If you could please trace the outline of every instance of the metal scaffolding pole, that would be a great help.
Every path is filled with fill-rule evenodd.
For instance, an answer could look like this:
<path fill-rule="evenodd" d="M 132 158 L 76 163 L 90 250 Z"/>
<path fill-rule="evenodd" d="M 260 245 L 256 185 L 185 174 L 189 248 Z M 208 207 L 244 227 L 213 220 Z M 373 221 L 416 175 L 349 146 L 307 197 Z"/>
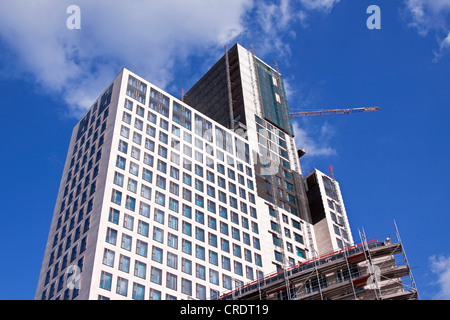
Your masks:
<path fill-rule="evenodd" d="M 364 227 L 361 232 L 358 228 L 358 230 L 364 250 L 363 250 L 366 261 L 368 264 L 368 270 L 373 283 L 375 284 L 374 292 L 377 300 L 381 300 L 382 298 L 379 282 L 378 284 L 378 276 L 375 272 L 375 268 L 372 259 L 368 245 L 364 229 Z"/>
<path fill-rule="evenodd" d="M 412 274 L 411 268 L 410 268 L 409 264 L 404 247 L 402 243 L 402 242 L 398 228 L 395 219 L 394 221 L 394 225 L 397 238 L 398 242 L 401 244 L 402 248 L 402 254 L 404 261 L 405 264 L 408 268 L 409 272 L 408 272 L 411 284 L 412 289 L 417 293 L 417 299 L 420 300 L 419 292 L 418 292 L 414 278 Z"/>

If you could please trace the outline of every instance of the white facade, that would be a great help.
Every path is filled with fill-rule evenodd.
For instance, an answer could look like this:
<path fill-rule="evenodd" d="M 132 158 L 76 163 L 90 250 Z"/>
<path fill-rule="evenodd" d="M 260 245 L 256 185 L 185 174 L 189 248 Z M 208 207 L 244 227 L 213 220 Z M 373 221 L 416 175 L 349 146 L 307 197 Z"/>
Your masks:
<path fill-rule="evenodd" d="M 311 210 L 313 217 L 318 254 L 323 255 L 354 245 L 353 237 L 350 228 L 346 211 L 338 182 L 317 169 L 315 169 L 307 175 L 306 179 L 313 179 L 308 184 L 310 188 L 309 192 L 311 192 L 311 186 L 318 189 L 319 192 L 318 197 L 309 195 L 308 196 L 310 204 L 316 203 L 321 209 Z"/>
<path fill-rule="evenodd" d="M 259 146 L 255 120 L 246 122 L 254 127 L 248 141 L 124 68 L 112 83 L 74 129 L 62 178 L 36 293 L 36 299 L 208 299 L 277 270 L 277 266 L 297 263 L 309 258 L 307 228 L 309 223 L 280 208 L 274 208 L 279 212 L 278 219 L 272 215 L 267 201 L 257 196 L 253 154 Z M 276 253 L 283 251 L 286 261 L 280 261 Z M 281 245 L 275 242 L 277 235 L 282 239 Z M 299 161 L 291 156 L 291 161 Z"/>

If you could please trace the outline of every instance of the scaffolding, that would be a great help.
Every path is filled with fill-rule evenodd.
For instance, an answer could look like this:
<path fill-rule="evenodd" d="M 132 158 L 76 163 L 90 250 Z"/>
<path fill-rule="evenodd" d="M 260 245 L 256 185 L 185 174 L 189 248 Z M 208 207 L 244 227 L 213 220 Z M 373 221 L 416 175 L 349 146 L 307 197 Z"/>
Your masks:
<path fill-rule="evenodd" d="M 230 292 L 226 292 L 216 299 L 221 300 L 357 300 L 418 300 L 419 296 L 416 286 L 396 224 L 394 221 L 396 243 L 392 241 L 391 233 L 383 242 L 376 239 L 368 241 L 363 230 L 359 232 L 361 243 L 303 262 L 299 264 L 265 276 L 255 281 L 250 282 Z"/>

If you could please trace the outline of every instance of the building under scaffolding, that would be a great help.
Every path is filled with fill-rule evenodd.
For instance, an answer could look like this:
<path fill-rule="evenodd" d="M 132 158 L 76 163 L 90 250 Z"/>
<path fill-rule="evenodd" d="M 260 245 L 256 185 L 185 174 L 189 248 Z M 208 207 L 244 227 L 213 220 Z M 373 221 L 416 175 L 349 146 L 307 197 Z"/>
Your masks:
<path fill-rule="evenodd" d="M 418 300 L 419 296 L 412 274 L 397 228 L 395 226 L 397 242 L 393 242 L 389 235 L 383 242 L 376 239 L 367 242 L 364 231 L 360 232 L 361 243 L 302 263 L 246 284 L 220 296 L 218 300 Z"/>

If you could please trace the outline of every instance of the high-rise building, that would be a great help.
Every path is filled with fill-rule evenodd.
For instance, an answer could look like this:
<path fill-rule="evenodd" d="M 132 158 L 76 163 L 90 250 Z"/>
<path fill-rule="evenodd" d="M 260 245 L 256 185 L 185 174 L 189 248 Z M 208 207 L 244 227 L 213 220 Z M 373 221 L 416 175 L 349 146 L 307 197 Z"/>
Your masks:
<path fill-rule="evenodd" d="M 315 195 L 307 193 L 307 184 L 301 172 L 281 74 L 239 45 L 234 45 L 180 101 L 127 69 L 121 71 L 74 128 L 60 185 L 36 293 L 36 299 L 210 299 L 271 273 L 302 262 L 341 246 L 352 245 L 352 239 L 338 186 L 332 181 L 337 197 L 332 203 L 342 208 L 335 220 L 327 208 L 320 217 L 309 209 L 308 198 L 317 199 Z M 315 183 L 328 194 L 329 182 L 317 172 Z M 331 237 L 333 221 L 340 229 L 340 237 Z M 328 227 L 326 236 L 320 235 L 326 223 Z M 339 217 L 343 219 L 345 227 L 341 227 Z M 325 238 L 333 239 L 327 244 Z"/>

